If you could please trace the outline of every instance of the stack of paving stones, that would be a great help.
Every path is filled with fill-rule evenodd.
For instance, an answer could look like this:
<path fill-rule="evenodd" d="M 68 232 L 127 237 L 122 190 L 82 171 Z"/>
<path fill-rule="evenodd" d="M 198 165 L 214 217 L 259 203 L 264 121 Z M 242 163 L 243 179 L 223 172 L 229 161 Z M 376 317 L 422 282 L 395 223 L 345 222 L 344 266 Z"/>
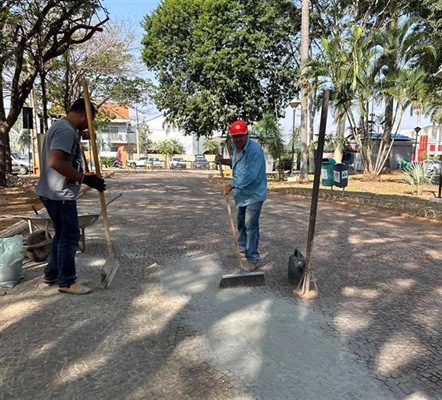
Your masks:
<path fill-rule="evenodd" d="M 2 309 L 0 368 L 2 399 L 268 399 L 275 381 L 252 386 L 236 369 L 216 362 L 229 354 L 216 354 L 207 341 L 207 319 L 216 316 L 226 299 L 221 297 L 217 306 L 208 312 L 204 306 L 220 296 L 248 296 L 252 306 L 271 299 L 294 308 L 302 305 L 318 328 L 317 341 L 336 341 L 356 368 L 366 372 L 374 390 L 379 387 L 392 396 L 364 398 L 404 398 L 421 392 L 423 399 L 442 399 L 442 276 L 440 225 L 415 221 L 327 202 L 321 202 L 318 212 L 312 264 L 320 293 L 319 299 L 307 302 L 295 298 L 287 281 L 288 258 L 295 248 L 305 250 L 308 228 L 310 200 L 294 196 L 270 195 L 263 209 L 261 221 L 261 268 L 266 274 L 266 288 L 230 290 L 218 294 L 217 282 L 209 281 L 213 268 L 205 257 L 215 257 L 223 273 L 236 272 L 237 261 L 228 257 L 233 253 L 233 242 L 224 204 L 217 182 L 211 182 L 205 174 L 153 172 L 118 173 L 108 180 L 108 195 L 122 191 L 124 196 L 108 207 L 112 236 L 121 269 L 108 290 L 99 289 L 100 267 L 106 259 L 107 249 L 102 227 L 98 223 L 86 229 L 86 252 L 77 256 L 79 278 L 95 288 L 93 294 L 78 297 L 59 294 L 55 287 L 44 285 L 41 280 L 44 263 L 26 263 L 23 269 L 23 279 L 14 289 L 2 288 L 0 300 Z M 79 203 L 80 211 L 99 211 L 98 197 L 91 191 Z M 288 379 L 280 381 L 294 386 L 294 398 L 309 399 L 309 389 Z M 339 398 L 363 398 L 346 393 Z M 292 343 L 285 344 L 296 349 L 295 335 Z"/>

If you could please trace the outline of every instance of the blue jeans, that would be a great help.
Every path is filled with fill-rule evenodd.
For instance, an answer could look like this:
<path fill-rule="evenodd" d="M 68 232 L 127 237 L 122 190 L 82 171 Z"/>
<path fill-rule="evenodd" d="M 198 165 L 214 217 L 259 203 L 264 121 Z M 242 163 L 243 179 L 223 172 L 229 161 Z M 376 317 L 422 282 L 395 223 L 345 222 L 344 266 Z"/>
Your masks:
<path fill-rule="evenodd" d="M 79 244 L 80 235 L 77 206 L 76 201 L 56 201 L 41 197 L 41 200 L 45 207 L 52 221 L 55 233 L 54 237 L 52 238 L 48 263 L 44 271 L 45 279 L 54 279 L 58 277 L 58 287 L 68 287 L 76 282 L 76 276 L 75 257 Z"/>
<path fill-rule="evenodd" d="M 259 231 L 259 219 L 261 212 L 263 202 L 256 202 L 243 207 L 238 207 L 237 222 L 238 234 L 239 232 L 238 240 L 238 244 L 240 251 L 245 253 L 247 260 L 254 263 L 260 261 L 260 256 L 258 250 L 259 240 L 260 236 Z"/>

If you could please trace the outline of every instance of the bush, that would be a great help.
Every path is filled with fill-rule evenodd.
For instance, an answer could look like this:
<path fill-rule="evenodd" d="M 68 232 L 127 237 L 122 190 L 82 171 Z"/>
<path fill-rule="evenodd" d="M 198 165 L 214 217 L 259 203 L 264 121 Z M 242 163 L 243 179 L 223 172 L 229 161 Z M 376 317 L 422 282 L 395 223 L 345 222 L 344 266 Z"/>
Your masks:
<path fill-rule="evenodd" d="M 404 180 L 406 184 L 412 186 L 412 194 L 417 193 L 417 195 L 421 195 L 423 190 L 423 184 L 431 184 L 434 178 L 435 173 L 428 165 L 414 162 L 403 168 Z"/>
<path fill-rule="evenodd" d="M 101 157 L 100 160 L 101 165 L 104 167 L 109 167 L 115 162 L 116 158 L 114 157 Z"/>

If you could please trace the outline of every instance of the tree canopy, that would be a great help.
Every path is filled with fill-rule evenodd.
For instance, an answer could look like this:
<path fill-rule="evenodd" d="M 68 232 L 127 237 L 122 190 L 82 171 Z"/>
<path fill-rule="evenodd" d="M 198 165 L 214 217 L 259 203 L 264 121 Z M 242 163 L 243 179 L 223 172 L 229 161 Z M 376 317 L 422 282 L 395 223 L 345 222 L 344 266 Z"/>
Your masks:
<path fill-rule="evenodd" d="M 105 24 L 102 31 L 97 33 L 88 41 L 72 47 L 61 56 L 53 60 L 45 66 L 47 87 L 52 104 L 66 111 L 75 99 L 81 96 L 82 90 L 81 83 L 82 79 L 87 79 L 91 96 L 99 105 L 110 99 L 121 103 L 131 105 L 137 100 L 141 102 L 150 89 L 150 83 L 136 75 L 140 72 L 140 67 L 131 51 L 135 37 L 133 29 L 113 20 L 112 24 Z M 36 83 L 41 87 L 41 82 Z"/>
<path fill-rule="evenodd" d="M 0 4 L 0 44 L 2 48 L 2 56 L 0 56 L 0 89 L 10 93 L 9 101 L 10 105 L 8 113 L 5 104 L 5 99 L 2 95 L 0 102 L 0 185 L 6 185 L 5 172 L 10 169 L 10 159 L 9 131 L 17 120 L 22 109 L 32 89 L 35 80 L 47 62 L 61 55 L 72 46 L 89 40 L 102 26 L 108 19 L 106 13 L 99 0 L 87 0 L 83 1 L 71 0 L 58 1 L 52 0 L 6 0 Z"/>
<path fill-rule="evenodd" d="M 297 32 L 300 22 L 298 10 L 290 0 L 273 1 L 269 0 L 164 0 L 152 14 L 145 17 L 142 59 L 148 68 L 155 73 L 158 83 L 155 99 L 157 107 L 164 112 L 167 122 L 179 127 L 187 134 L 210 136 L 215 131 L 225 131 L 229 123 L 238 118 L 251 122 L 257 122 L 266 111 L 280 116 L 288 101 L 297 92 L 294 83 L 297 78 L 298 61 L 290 33 Z"/>
<path fill-rule="evenodd" d="M 442 41 L 440 35 L 433 28 L 440 23 L 435 17 L 436 13 L 429 3 L 396 1 L 362 2 L 357 3 L 337 1 L 328 2 L 317 0 L 312 2 L 315 16 L 316 32 L 319 36 L 314 37 L 309 63 L 308 81 L 311 93 L 316 96 L 325 88 L 331 89 L 331 104 L 338 128 L 337 133 L 343 141 L 346 123 L 352 133 L 357 149 L 361 155 L 364 175 L 369 178 L 377 178 L 388 164 L 389 157 L 395 138 L 401 127 L 402 116 L 408 107 L 419 116 L 431 113 L 434 109 L 434 103 L 442 83 L 430 77 L 436 71 L 442 56 Z M 374 139 L 371 134 L 372 124 L 376 116 L 380 119 L 379 131 Z M 379 115 L 372 114 L 375 106 Z"/>

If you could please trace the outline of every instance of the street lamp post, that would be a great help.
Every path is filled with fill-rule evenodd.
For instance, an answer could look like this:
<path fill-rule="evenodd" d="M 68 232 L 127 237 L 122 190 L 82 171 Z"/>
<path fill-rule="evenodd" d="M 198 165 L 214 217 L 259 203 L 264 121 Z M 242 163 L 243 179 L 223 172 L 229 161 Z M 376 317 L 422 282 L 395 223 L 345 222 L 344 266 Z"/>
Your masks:
<path fill-rule="evenodd" d="M 414 154 L 414 160 L 412 161 L 418 161 L 418 154 L 417 149 L 418 137 L 420 130 L 422 129 L 418 126 L 414 128 L 414 129 L 416 133 L 415 137 Z"/>
<path fill-rule="evenodd" d="M 291 159 L 290 177 L 293 177 L 294 163 L 294 153 L 295 147 L 294 149 L 295 143 L 295 126 L 296 112 L 296 108 L 299 106 L 300 102 L 298 99 L 294 99 L 289 103 L 293 110 L 293 119 L 292 138 Z"/>

